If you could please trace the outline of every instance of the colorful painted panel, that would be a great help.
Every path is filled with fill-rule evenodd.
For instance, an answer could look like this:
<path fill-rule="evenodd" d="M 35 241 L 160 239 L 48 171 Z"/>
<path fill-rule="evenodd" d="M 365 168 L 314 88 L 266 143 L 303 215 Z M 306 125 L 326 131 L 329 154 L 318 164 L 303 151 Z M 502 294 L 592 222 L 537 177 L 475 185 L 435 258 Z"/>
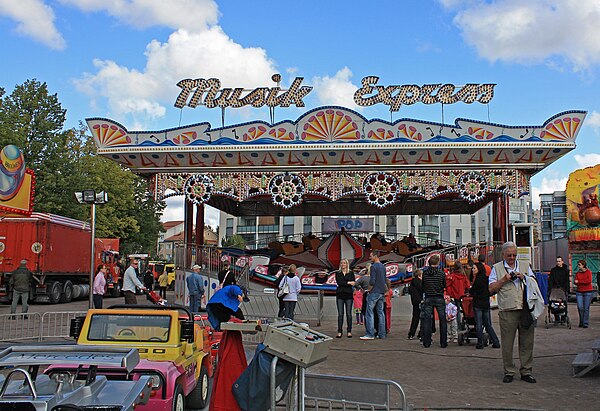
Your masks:
<path fill-rule="evenodd" d="M 600 240 L 600 230 L 592 229 L 600 226 L 600 209 L 598 199 L 600 180 L 600 165 L 594 166 L 576 170 L 570 174 L 566 188 L 567 216 L 567 230 L 571 232 L 569 237 L 577 241 Z M 593 238 L 598 234 L 598 237 Z"/>
<path fill-rule="evenodd" d="M 183 147 L 264 145 L 283 144 L 305 145 L 329 143 L 343 144 L 366 143 L 450 143 L 505 142 L 533 143 L 550 142 L 574 142 L 586 114 L 584 111 L 570 111 L 557 114 L 541 125 L 533 126 L 511 126 L 457 118 L 454 124 L 445 124 L 409 119 L 401 119 L 391 122 L 378 119 L 368 120 L 355 111 L 339 107 L 322 107 L 307 112 L 295 121 L 285 121 L 271 125 L 265 122 L 257 121 L 213 129 L 209 123 L 202 123 L 159 131 L 129 131 L 123 126 L 111 120 L 102 118 L 89 118 L 87 122 L 99 149 L 134 147 Z"/>
<path fill-rule="evenodd" d="M 0 152 L 0 214 L 12 213 L 30 215 L 33 207 L 34 188 L 35 182 L 34 174 L 32 170 L 26 168 L 23 154 L 17 146 L 13 145 L 6 145 Z"/>

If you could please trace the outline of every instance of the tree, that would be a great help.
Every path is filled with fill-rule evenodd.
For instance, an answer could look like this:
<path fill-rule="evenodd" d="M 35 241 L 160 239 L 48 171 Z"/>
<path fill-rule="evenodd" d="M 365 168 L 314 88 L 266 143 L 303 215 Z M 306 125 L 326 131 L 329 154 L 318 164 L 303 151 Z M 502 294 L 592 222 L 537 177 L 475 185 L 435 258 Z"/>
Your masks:
<path fill-rule="evenodd" d="M 49 94 L 47 85 L 34 79 L 17 86 L 10 95 L 5 95 L 4 89 L 0 88 L 0 148 L 10 144 L 18 146 L 23 152 L 27 168 L 33 169 L 36 175 L 36 186 L 33 209 L 87 221 L 91 218 L 89 208 L 75 202 L 74 192 L 89 189 L 109 192 L 109 203 L 96 207 L 96 236 L 101 237 L 121 238 L 121 250 L 123 254 L 138 252 L 149 252 L 155 250 L 158 233 L 162 230 L 160 216 L 165 206 L 163 202 L 155 202 L 149 193 L 146 181 L 112 161 L 96 155 L 96 147 L 84 124 L 80 123 L 78 128 L 63 130 L 66 112 L 62 107 L 56 94 Z"/>
<path fill-rule="evenodd" d="M 244 239 L 241 235 L 235 234 L 230 237 L 226 237 L 222 239 L 222 246 L 225 247 L 229 247 L 241 249 L 245 249 L 246 243 Z"/>

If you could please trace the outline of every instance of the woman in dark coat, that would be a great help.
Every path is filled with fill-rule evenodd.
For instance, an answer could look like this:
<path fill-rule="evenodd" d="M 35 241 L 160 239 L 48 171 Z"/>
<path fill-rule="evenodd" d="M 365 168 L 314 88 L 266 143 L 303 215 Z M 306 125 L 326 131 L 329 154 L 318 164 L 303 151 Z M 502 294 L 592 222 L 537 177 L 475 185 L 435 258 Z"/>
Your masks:
<path fill-rule="evenodd" d="M 347 337 L 352 338 L 352 324 L 353 320 L 352 316 L 353 298 L 353 287 L 355 284 L 355 276 L 353 272 L 350 268 L 349 263 L 347 259 L 341 259 L 339 268 L 335 276 L 337 285 L 336 294 L 336 302 L 338 314 L 338 331 L 337 338 L 341 338 L 342 336 L 344 316 L 344 310 L 346 311 L 347 327 Z"/>
<path fill-rule="evenodd" d="M 472 270 L 472 275 L 474 279 L 473 284 L 469 291 L 470 294 L 473 298 L 473 306 L 475 317 L 477 337 L 478 339 L 476 346 L 477 349 L 484 349 L 484 341 L 483 326 L 489 335 L 493 348 L 499 348 L 500 344 L 499 340 L 492 326 L 490 312 L 490 303 L 489 280 L 484 265 L 478 262 L 473 265 Z"/>

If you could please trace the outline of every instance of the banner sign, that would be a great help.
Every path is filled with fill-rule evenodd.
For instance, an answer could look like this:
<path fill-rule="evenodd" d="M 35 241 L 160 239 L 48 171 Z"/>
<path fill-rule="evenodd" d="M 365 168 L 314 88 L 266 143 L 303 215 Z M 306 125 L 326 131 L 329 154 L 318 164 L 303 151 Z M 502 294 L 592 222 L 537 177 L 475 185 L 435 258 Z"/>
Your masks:
<path fill-rule="evenodd" d="M 373 218 L 323 218 L 323 232 L 335 232 L 343 230 L 350 232 L 373 232 L 374 222 Z"/>

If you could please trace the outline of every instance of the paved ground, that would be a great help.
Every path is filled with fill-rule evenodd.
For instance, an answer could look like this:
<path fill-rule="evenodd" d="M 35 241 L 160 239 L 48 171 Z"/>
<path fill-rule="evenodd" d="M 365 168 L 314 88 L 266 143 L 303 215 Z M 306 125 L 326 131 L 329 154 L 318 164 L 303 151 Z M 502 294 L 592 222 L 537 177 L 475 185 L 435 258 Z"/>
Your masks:
<path fill-rule="evenodd" d="M 333 339 L 327 361 L 310 368 L 308 372 L 395 380 L 401 384 L 406 392 L 409 401 L 417 409 L 472 409 L 567 410 L 600 409 L 598 405 L 598 389 L 600 382 L 600 372 L 595 372 L 582 378 L 573 378 L 570 364 L 577 353 L 589 351 L 592 342 L 600 337 L 600 304 L 596 303 L 592 305 L 590 329 L 558 327 L 544 328 L 543 318 L 536 329 L 534 372 L 538 384 L 528 384 L 517 379 L 511 384 L 502 384 L 502 366 L 500 350 L 489 348 L 477 351 L 473 344 L 462 346 L 451 343 L 447 349 L 440 349 L 438 340 L 428 349 L 423 348 L 417 340 L 407 340 L 406 335 L 410 320 L 410 299 L 406 296 L 394 298 L 392 331 L 386 340 L 362 341 L 357 338 L 363 333 L 363 326 L 354 325 L 354 338 Z M 327 298 L 325 306 L 326 318 L 320 327 L 313 327 L 319 331 L 334 337 L 336 330 L 334 298 Z M 43 305 L 32 305 L 31 312 L 85 310 L 87 301 L 78 301 L 69 304 L 53 306 Z M 572 320 L 577 326 L 578 318 L 575 306 L 571 305 Z M 9 312 L 9 306 L 0 306 L 0 315 Z M 494 310 L 492 317 L 498 333 L 497 314 Z M 118 303 L 121 299 L 110 299 L 107 303 Z M 249 343 L 248 352 L 255 348 Z"/>

